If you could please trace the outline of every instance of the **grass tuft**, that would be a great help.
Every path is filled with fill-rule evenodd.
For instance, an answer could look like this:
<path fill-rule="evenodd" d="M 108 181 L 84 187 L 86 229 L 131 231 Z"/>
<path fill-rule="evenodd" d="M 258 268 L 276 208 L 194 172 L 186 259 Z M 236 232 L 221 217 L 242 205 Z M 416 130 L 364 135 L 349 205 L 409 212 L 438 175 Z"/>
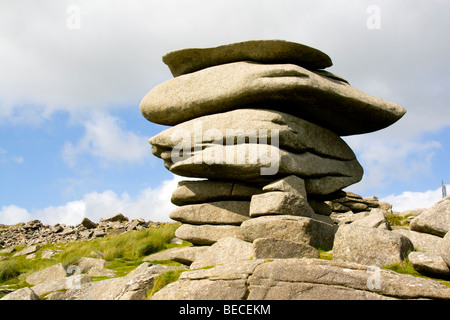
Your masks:
<path fill-rule="evenodd" d="M 29 285 L 25 282 L 26 277 L 32 273 L 58 263 L 62 263 L 67 266 L 77 264 L 82 257 L 89 257 L 92 251 L 99 251 L 103 252 L 103 258 L 111 263 L 107 268 L 116 271 L 117 276 L 123 276 L 138 266 L 146 255 L 174 246 L 168 242 L 175 236 L 175 231 L 180 224 L 174 223 L 167 223 L 160 226 L 136 231 L 132 231 L 122 234 L 109 235 L 105 237 L 92 240 L 43 245 L 37 253 L 37 258 L 29 260 L 24 256 L 12 257 L 13 254 L 0 254 L 9 258 L 0 262 L 0 285 L 7 285 L 13 284 L 21 287 Z M 49 259 L 40 259 L 41 252 L 47 249 L 54 249 L 63 250 L 58 254 L 53 256 Z M 22 248 L 16 247 L 16 251 Z"/>
<path fill-rule="evenodd" d="M 163 274 L 161 274 L 155 278 L 152 289 L 147 292 L 146 300 L 150 300 L 153 295 L 167 285 L 178 280 L 182 272 L 187 271 L 185 270 L 171 270 L 173 271 L 168 271 Z"/>

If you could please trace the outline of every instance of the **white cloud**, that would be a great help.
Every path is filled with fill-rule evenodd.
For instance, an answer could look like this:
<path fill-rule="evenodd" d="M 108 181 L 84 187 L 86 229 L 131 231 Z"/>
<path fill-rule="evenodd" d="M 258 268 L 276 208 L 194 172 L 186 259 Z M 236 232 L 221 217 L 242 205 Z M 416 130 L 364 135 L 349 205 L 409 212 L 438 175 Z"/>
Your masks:
<path fill-rule="evenodd" d="M 363 193 L 368 190 L 381 190 L 386 186 L 396 181 L 403 182 L 415 180 L 419 177 L 426 176 L 430 174 L 432 167 L 432 160 L 436 151 L 442 148 L 441 144 L 436 141 L 422 141 L 419 139 L 399 139 L 383 134 L 371 134 L 373 135 L 354 136 L 345 138 L 346 142 L 352 147 L 365 171 L 363 178 L 359 183 L 351 187 L 354 192 Z"/>
<path fill-rule="evenodd" d="M 16 164 L 23 164 L 25 160 L 24 159 L 22 156 L 10 155 L 7 150 L 4 149 L 0 147 L 0 163 L 8 163 L 12 162 Z"/>
<path fill-rule="evenodd" d="M 138 103 L 152 87 L 170 77 L 169 69 L 160 61 L 165 52 L 186 47 L 204 47 L 251 39 L 277 38 L 300 42 L 319 48 L 329 54 L 335 63 L 333 70 L 345 77 L 358 88 L 405 105 L 411 116 L 409 121 L 415 125 L 405 125 L 401 129 L 415 132 L 450 124 L 450 113 L 446 103 L 450 94 L 446 86 L 447 72 L 442 66 L 447 59 L 450 44 L 444 40 L 448 24 L 447 15 L 449 4 L 438 1 L 417 2 L 377 0 L 381 15 L 381 30 L 369 30 L 366 25 L 368 6 L 373 5 L 372 1 L 285 1 L 280 2 L 256 0 L 176 1 L 70 1 L 10 1 L 3 4 L 0 13 L 1 68 L 0 81 L 0 118 L 19 119 L 35 122 L 57 110 L 79 113 L 94 109 L 103 109 L 111 105 Z M 80 28 L 70 29 L 66 24 L 72 18 L 67 9 L 73 6 L 79 7 Z"/>
<path fill-rule="evenodd" d="M 446 37 L 447 15 L 450 4 L 439 1 L 418 2 L 378 0 L 376 4 L 380 8 L 381 30 L 369 30 L 366 25 L 368 17 L 367 8 L 374 3 L 370 0 L 349 2 L 344 0 L 326 1 L 284 1 L 280 2 L 255 0 L 237 1 L 224 0 L 208 1 L 101 1 L 45 1 L 35 2 L 10 1 L 3 5 L 0 14 L 1 67 L 0 80 L 0 118 L 12 121 L 38 122 L 50 118 L 53 112 L 61 110 L 76 114 L 92 110 L 104 110 L 110 106 L 137 106 L 146 93 L 157 84 L 170 78 L 169 70 L 160 59 L 165 52 L 186 47 L 204 47 L 251 39 L 279 38 L 311 45 L 329 54 L 335 63 L 330 71 L 340 74 L 358 88 L 369 93 L 404 105 L 409 112 L 394 128 L 393 132 L 405 136 L 438 129 L 450 125 L 450 110 L 447 106 L 450 94 L 446 69 L 442 67 L 447 59 L 450 43 L 442 40 Z M 67 9 L 77 5 L 80 13 L 80 29 L 69 29 L 67 23 L 71 17 Z"/>
<path fill-rule="evenodd" d="M 39 219 L 44 223 L 51 224 L 62 223 L 70 225 L 75 225 L 80 223 L 85 216 L 93 221 L 97 222 L 102 218 L 107 218 L 117 213 L 121 212 L 130 219 L 141 218 L 148 220 L 163 222 L 170 221 L 169 214 L 176 206 L 171 203 L 170 199 L 172 194 L 181 178 L 174 175 L 172 179 L 163 181 L 161 185 L 155 189 L 149 188 L 144 189 L 137 195 L 133 197 L 126 193 L 119 195 L 109 189 L 103 192 L 92 192 L 84 195 L 81 200 L 71 201 L 61 206 L 52 206 L 40 209 L 30 211 L 13 205 L 7 206 L 3 206 L 0 212 L 0 223 L 9 225 L 21 222 L 26 222 L 33 219 Z"/>
<path fill-rule="evenodd" d="M 430 190 L 423 192 L 414 192 L 406 191 L 399 195 L 390 195 L 380 199 L 393 205 L 393 210 L 400 212 L 406 210 L 422 208 L 428 208 L 438 202 L 442 197 L 442 190 L 443 189 L 439 188 L 435 190 Z"/>
<path fill-rule="evenodd" d="M 448 72 L 445 67 L 450 46 L 447 36 L 450 1 L 398 1 L 376 0 L 348 1 L 344 0 L 326 1 L 209 0 L 187 1 L 76 1 L 70 0 L 44 1 L 3 1 L 0 16 L 0 123 L 5 120 L 13 123 L 38 124 L 49 120 L 56 111 L 70 112 L 72 119 L 96 110 L 96 115 L 83 122 L 85 133 L 78 141 L 66 142 L 63 151 L 64 160 L 71 165 L 76 165 L 83 155 L 91 155 L 107 164 L 112 162 L 139 163 L 149 154 L 148 137 L 142 137 L 125 128 L 118 119 L 108 115 L 106 110 L 111 108 L 130 107 L 137 113 L 140 100 L 153 86 L 172 77 L 160 57 L 167 51 L 188 47 L 205 47 L 252 39 L 285 39 L 316 47 L 330 55 L 335 65 L 329 70 L 346 78 L 358 89 L 403 105 L 409 111 L 398 123 L 376 135 L 365 135 L 349 138 L 365 170 L 363 181 L 354 187 L 358 190 L 381 189 L 388 184 L 426 175 L 432 165 L 433 153 L 440 148 L 436 141 L 419 141 L 422 134 L 450 125 Z M 381 17 L 381 30 L 369 30 L 366 26 L 368 5 L 379 5 Z M 72 30 L 66 26 L 70 15 L 67 10 L 72 4 L 80 8 L 80 28 Z M 13 159 L 0 154 L 0 159 L 21 163 L 20 155 Z M 125 202 L 127 196 L 110 196 Z"/>
<path fill-rule="evenodd" d="M 106 163 L 118 163 L 123 162 L 136 163 L 140 163 L 145 159 L 150 156 L 150 149 L 146 137 L 140 137 L 131 131 L 127 131 L 122 128 L 120 119 L 105 113 L 94 112 L 91 117 L 83 122 L 85 130 L 84 136 L 75 145 L 70 142 L 66 142 L 63 148 L 62 155 L 65 162 L 73 167 L 77 162 L 77 158 L 83 154 L 90 154 L 95 157 L 100 159 Z"/>
<path fill-rule="evenodd" d="M 12 225 L 22 222 L 32 220 L 32 216 L 27 210 L 14 205 L 11 205 L 7 206 L 2 206 L 1 210 L 0 211 L 0 222 L 1 224 Z"/>

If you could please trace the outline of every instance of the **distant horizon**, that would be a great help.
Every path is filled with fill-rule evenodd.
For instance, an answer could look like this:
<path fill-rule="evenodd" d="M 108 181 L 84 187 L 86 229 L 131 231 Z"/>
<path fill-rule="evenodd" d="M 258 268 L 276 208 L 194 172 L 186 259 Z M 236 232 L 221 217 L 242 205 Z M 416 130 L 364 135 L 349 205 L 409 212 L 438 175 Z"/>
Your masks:
<path fill-rule="evenodd" d="M 66 205 L 58 208 L 50 207 L 42 210 L 31 215 L 23 209 L 12 206 L 3 210 L 9 210 L 16 211 L 17 216 L 30 217 L 29 220 L 16 222 L 8 225 L 15 225 L 21 223 L 26 223 L 32 220 L 39 220 L 43 223 L 52 225 L 59 224 L 72 225 L 72 226 L 80 224 L 84 217 L 95 222 L 105 219 L 120 213 L 131 220 L 141 218 L 146 221 L 175 223 L 176 221 L 170 219 L 168 213 L 166 219 L 158 220 L 149 219 L 144 216 L 139 216 L 139 213 L 134 210 L 130 202 L 131 215 L 127 215 L 127 211 L 122 211 L 112 212 L 108 215 L 99 217 L 94 214 L 92 216 L 86 215 L 82 216 L 80 221 L 70 223 L 58 222 L 54 220 L 55 216 L 51 211 L 60 209 L 63 213 L 68 213 L 73 206 L 73 202 Z M 410 192 L 406 191 L 399 195 L 393 195 L 377 199 L 381 202 L 387 202 L 393 206 L 392 210 L 395 212 L 400 212 L 417 209 L 427 209 L 443 199 L 441 195 L 442 187 L 435 190 L 431 190 L 426 192 Z M 174 175 L 174 179 L 165 181 L 165 188 L 155 190 L 155 196 L 161 200 L 166 198 L 164 211 L 169 213 L 178 207 L 170 202 L 171 193 L 176 189 L 176 183 L 181 180 L 187 180 L 187 178 Z M 93 197 L 86 196 L 84 199 L 86 202 L 85 210 L 90 212 L 90 208 L 95 206 L 95 197 L 101 198 L 109 194 L 114 197 L 110 190 L 100 194 L 94 194 Z M 419 204 L 415 208 L 413 203 Z M 169 186 L 174 188 L 169 191 Z M 126 208 L 127 204 L 121 204 Z M 92 203 L 88 200 L 85 199 L 91 199 Z M 165 195 L 163 190 L 167 191 Z M 6 224 L 1 221 L 0 224 Z M 446 185 L 448 189 L 450 185 Z"/>
<path fill-rule="evenodd" d="M 372 133 L 342 137 L 354 151 L 364 170 L 361 182 L 344 189 L 365 196 L 374 196 L 393 205 L 395 211 L 429 207 L 441 199 L 441 182 L 450 183 L 450 109 L 447 104 L 450 99 L 447 61 L 450 44 L 447 39 L 449 3 L 435 0 L 423 2 L 377 0 L 350 2 L 342 0 L 275 1 L 199 0 L 194 3 L 181 1 L 115 1 L 50 1 L 28 2 L 18 0 L 4 3 L 0 12 L 0 148 L 0 224 L 12 225 L 36 219 L 48 224 L 78 225 L 84 217 L 97 221 L 120 212 L 128 217 L 163 222 L 170 221 L 169 214 L 176 206 L 170 203 L 170 197 L 181 178 L 165 169 L 161 160 L 152 155 L 148 139 L 168 127 L 148 122 L 139 111 L 140 102 L 150 89 L 173 77 L 161 59 L 166 52 L 182 48 L 209 47 L 247 40 L 278 39 L 300 43 L 319 49 L 331 57 L 334 65 L 326 70 L 343 77 L 354 87 L 371 95 L 397 103 L 407 110 L 405 116 L 388 128 Z"/>

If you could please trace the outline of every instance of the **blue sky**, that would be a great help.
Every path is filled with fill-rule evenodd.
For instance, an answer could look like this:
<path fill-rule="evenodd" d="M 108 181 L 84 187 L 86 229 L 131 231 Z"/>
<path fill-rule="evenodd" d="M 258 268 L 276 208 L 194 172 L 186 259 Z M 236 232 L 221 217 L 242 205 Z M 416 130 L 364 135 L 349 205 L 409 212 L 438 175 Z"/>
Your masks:
<path fill-rule="evenodd" d="M 167 221 L 169 212 L 174 208 L 169 199 L 180 177 L 173 176 L 151 152 L 147 139 L 166 128 L 149 122 L 139 113 L 139 102 L 152 87 L 173 77 L 160 57 L 168 51 L 190 47 L 206 47 L 253 39 L 284 39 L 312 46 L 329 54 L 335 64 L 328 70 L 345 78 L 358 89 L 400 104 L 407 109 L 407 114 L 391 127 L 369 134 L 345 137 L 366 171 L 362 181 L 347 189 L 365 196 L 375 195 L 393 204 L 396 210 L 430 206 L 439 200 L 441 179 L 450 182 L 450 107 L 450 74 L 448 64 L 450 45 L 448 41 L 450 2 L 437 0 L 353 1 L 349 0 L 317 1 L 196 0 L 186 1 L 38 1 L 13 0 L 0 2 L 0 223 L 9 224 L 36 219 L 51 224 L 57 223 L 76 224 L 85 216 L 95 221 L 121 212 L 132 218 L 142 217 L 148 220 Z"/>

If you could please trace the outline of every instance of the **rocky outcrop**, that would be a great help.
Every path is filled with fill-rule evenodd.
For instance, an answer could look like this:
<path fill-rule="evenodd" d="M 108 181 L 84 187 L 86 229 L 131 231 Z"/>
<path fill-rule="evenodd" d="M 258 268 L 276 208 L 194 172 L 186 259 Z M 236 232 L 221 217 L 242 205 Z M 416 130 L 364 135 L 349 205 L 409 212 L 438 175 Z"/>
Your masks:
<path fill-rule="evenodd" d="M 149 255 L 140 266 L 127 275 L 93 282 L 92 277 L 99 275 L 114 277 L 108 273 L 108 262 L 102 259 L 83 257 L 75 266 L 55 265 L 30 275 L 25 279 L 32 287 L 14 291 L 5 296 L 4 300 L 36 299 L 59 300 L 109 300 L 146 299 L 146 293 L 152 289 L 156 277 L 168 271 L 182 272 L 178 280 L 168 285 L 153 295 L 152 299 L 221 299 L 225 300 L 242 299 L 254 300 L 319 299 L 381 300 L 390 299 L 450 299 L 450 288 L 435 280 L 415 277 L 383 269 L 388 264 L 409 262 L 420 274 L 431 277 L 447 279 L 450 275 L 450 265 L 448 261 L 449 233 L 444 238 L 393 226 L 386 229 L 371 225 L 361 225 L 358 219 L 331 224 L 337 233 L 322 232 L 320 226 L 312 227 L 308 224 L 318 224 L 317 220 L 300 216 L 267 215 L 247 220 L 240 226 L 229 225 L 236 233 L 230 237 L 224 235 L 204 246 L 177 247 Z M 314 241 L 323 241 L 332 233 L 332 250 L 325 255 L 333 260 L 325 260 L 314 246 L 319 246 Z M 372 199 L 372 210 L 365 217 L 378 216 L 385 206 Z M 180 267 L 156 265 L 154 261 L 173 260 L 185 265 Z M 356 216 L 364 212 L 348 213 Z M 249 222 L 248 230 L 242 231 Z M 198 225 L 201 229 L 206 225 Z"/>
<path fill-rule="evenodd" d="M 165 272 L 177 270 L 184 270 L 184 267 L 165 266 L 144 262 L 125 276 L 97 281 L 92 282 L 92 276 L 90 271 L 103 269 L 107 262 L 101 259 L 82 258 L 77 265 L 67 267 L 62 264 L 58 264 L 54 265 L 32 274 L 26 278 L 26 282 L 32 286 L 16 290 L 4 296 L 1 300 L 38 300 L 42 299 L 49 300 L 141 300 L 145 299 L 147 295 L 147 291 L 152 289 L 155 278 Z"/>
<path fill-rule="evenodd" d="M 145 262 L 138 267 L 123 277 L 107 279 L 102 281 L 90 282 L 74 287 L 55 297 L 53 297 L 49 300 L 144 300 L 148 290 L 152 288 L 154 279 L 159 275 L 168 271 L 180 269 L 179 267 L 156 265 Z"/>
<path fill-rule="evenodd" d="M 149 139 L 153 155 L 162 159 L 166 168 L 177 175 L 207 179 L 199 181 L 181 181 L 172 196 L 172 203 L 181 206 L 169 214 L 171 218 L 182 223 L 175 236 L 199 246 L 212 246 L 222 238 L 231 237 L 249 242 L 265 239 L 257 242 L 258 254 L 277 257 L 274 252 L 263 251 L 263 243 L 273 250 L 285 244 L 295 257 L 311 248 L 331 248 L 336 230 L 335 222 L 343 217 L 331 216 L 332 212 L 361 213 L 360 225 L 388 229 L 384 211 L 375 212 L 371 209 L 390 210 L 381 205 L 376 198 L 368 199 L 341 190 L 362 179 L 363 170 L 354 153 L 341 136 L 376 131 L 391 125 L 403 116 L 405 109 L 397 104 L 368 95 L 351 86 L 346 80 L 322 69 L 332 65 L 331 59 L 322 51 L 300 44 L 279 40 L 239 42 L 214 48 L 177 50 L 164 55 L 163 60 L 175 76 L 151 89 L 140 103 L 140 112 L 150 122 L 172 126 Z"/>
<path fill-rule="evenodd" d="M 450 195 L 426 210 L 418 216 L 411 221 L 411 230 L 420 232 L 424 233 L 433 234 L 442 237 L 450 230 Z"/>
<path fill-rule="evenodd" d="M 390 231 L 370 227 L 355 225 L 356 221 L 352 224 L 339 227 L 334 240 L 333 249 L 333 259 L 343 261 L 354 262 L 367 265 L 384 266 L 402 262 L 407 256 L 410 251 L 414 250 L 412 242 L 406 237 Z"/>
<path fill-rule="evenodd" d="M 153 299 L 338 299 L 384 299 L 449 299 L 450 288 L 434 280 L 419 278 L 384 269 L 388 265 L 408 263 L 421 274 L 430 277 L 447 279 L 450 275 L 448 262 L 449 234 L 443 238 L 433 235 L 410 230 L 406 227 L 391 226 L 385 216 L 394 215 L 391 205 L 381 202 L 375 197 L 364 198 L 351 192 L 334 200 L 327 202 L 330 208 L 340 208 L 332 203 L 360 203 L 369 211 L 361 211 L 363 206 L 352 206 L 354 211 L 348 211 L 344 214 L 348 219 L 335 219 L 332 246 L 332 260 L 318 259 L 319 252 L 306 241 L 288 237 L 304 237 L 305 233 L 297 229 L 289 231 L 297 219 L 309 219 L 304 217 L 268 215 L 247 220 L 240 225 L 241 233 L 236 230 L 235 238 L 220 238 L 208 249 L 202 249 L 202 255 L 192 259 L 191 270 L 183 273 L 178 281 L 169 285 L 154 295 Z M 207 265 L 216 266 L 211 269 L 199 270 L 194 268 Z M 331 216 L 336 218 L 345 213 L 333 210 Z M 284 224 L 280 221 L 269 223 L 281 219 L 290 219 L 293 223 Z M 260 218 L 270 219 L 257 228 Z M 251 229 L 245 229 L 246 224 L 257 225 Z M 317 239 L 324 238 L 327 233 L 317 235 Z M 255 235 L 256 230 L 267 236 Z M 308 234 L 314 229 L 306 228 Z M 227 242 L 235 245 L 224 246 Z M 248 252 L 251 245 L 253 252 Z M 382 220 L 381 224 L 373 222 Z"/>
<path fill-rule="evenodd" d="M 67 277 L 67 268 L 64 264 L 60 263 L 59 263 L 45 269 L 41 271 L 36 272 L 32 274 L 26 278 L 26 282 L 32 285 L 37 285 L 41 283 L 46 282 L 53 280 Z"/>
<path fill-rule="evenodd" d="M 217 266 L 211 269 L 207 269 L 188 271 L 182 273 L 179 280 L 163 288 L 154 295 L 152 299 L 171 299 L 178 300 L 182 299 L 207 300 L 211 299 L 236 300 L 244 299 L 253 300 L 304 300 L 308 299 L 323 300 L 374 300 L 397 299 L 450 299 L 450 288 L 436 281 L 401 274 L 391 271 L 354 263 L 302 258 L 298 259 L 255 260 L 239 262 Z"/>
<path fill-rule="evenodd" d="M 438 281 L 405 275 L 385 269 L 408 263 L 423 275 L 449 277 L 449 203 L 447 198 L 413 218 L 403 217 L 402 225 L 411 222 L 411 228 L 391 225 L 388 221 L 395 215 L 390 204 L 381 202 L 375 197 L 364 197 L 342 190 L 361 179 L 363 171 L 354 153 L 340 136 L 372 132 L 389 126 L 402 117 L 406 110 L 398 105 L 361 92 L 340 77 L 319 69 L 331 65 L 331 60 L 322 52 L 302 45 L 279 41 L 259 41 L 234 44 L 210 49 L 188 49 L 167 54 L 164 59 L 176 77 L 153 88 L 140 103 L 141 112 L 149 121 L 173 126 L 150 139 L 153 154 L 163 160 L 166 168 L 174 173 L 207 180 L 181 181 L 172 196 L 172 202 L 180 206 L 169 215 L 181 223 L 175 234 L 178 238 L 191 242 L 194 246 L 174 248 L 147 256 L 142 264 L 126 276 L 91 282 L 91 274 L 101 274 L 106 270 L 104 261 L 82 259 L 76 269 L 79 274 L 64 273 L 65 265 L 54 266 L 61 274 L 57 277 L 31 287 L 30 291 L 47 294 L 48 290 L 66 290 L 47 295 L 50 300 L 116 299 L 143 299 L 158 275 L 167 272 L 182 272 L 180 278 L 154 294 L 153 299 L 293 299 L 450 299 L 450 288 Z M 97 224 L 85 219 L 78 227 L 53 226 L 54 232 L 71 236 L 83 232 L 91 237 L 135 228 L 139 223 L 118 215 Z M 172 260 L 182 263 L 182 267 L 153 265 L 153 261 Z M 26 233 L 36 233 L 40 223 L 34 222 L 21 229 Z M 25 297 L 33 298 L 29 291 L 24 292 Z"/>
<path fill-rule="evenodd" d="M 29 255 L 38 250 L 34 245 L 82 240 L 87 240 L 105 236 L 111 233 L 120 233 L 159 225 L 159 223 L 150 221 L 147 222 L 143 219 L 135 219 L 131 221 L 122 214 L 118 214 L 106 219 L 101 219 L 97 224 L 86 218 L 84 218 L 80 224 L 73 226 L 62 224 L 48 225 L 43 223 L 39 220 L 34 220 L 13 226 L 6 226 L 0 229 L 0 248 L 11 247 L 21 245 L 25 245 L 30 246 L 23 251 L 17 254 Z"/>
<path fill-rule="evenodd" d="M 12 292 L 8 294 L 2 298 L 0 300 L 39 300 L 39 299 L 35 292 L 31 289 L 27 287 L 26 287 L 19 289 Z"/>
<path fill-rule="evenodd" d="M 442 244 L 438 247 L 439 249 L 439 253 L 448 266 L 450 266 L 450 233 L 448 232 L 444 237 L 442 241 Z"/>
<path fill-rule="evenodd" d="M 447 277 L 450 275 L 450 271 L 449 267 L 442 257 L 438 254 L 427 252 L 411 252 L 408 256 L 409 261 L 414 268 L 422 274 L 437 277 Z"/>

